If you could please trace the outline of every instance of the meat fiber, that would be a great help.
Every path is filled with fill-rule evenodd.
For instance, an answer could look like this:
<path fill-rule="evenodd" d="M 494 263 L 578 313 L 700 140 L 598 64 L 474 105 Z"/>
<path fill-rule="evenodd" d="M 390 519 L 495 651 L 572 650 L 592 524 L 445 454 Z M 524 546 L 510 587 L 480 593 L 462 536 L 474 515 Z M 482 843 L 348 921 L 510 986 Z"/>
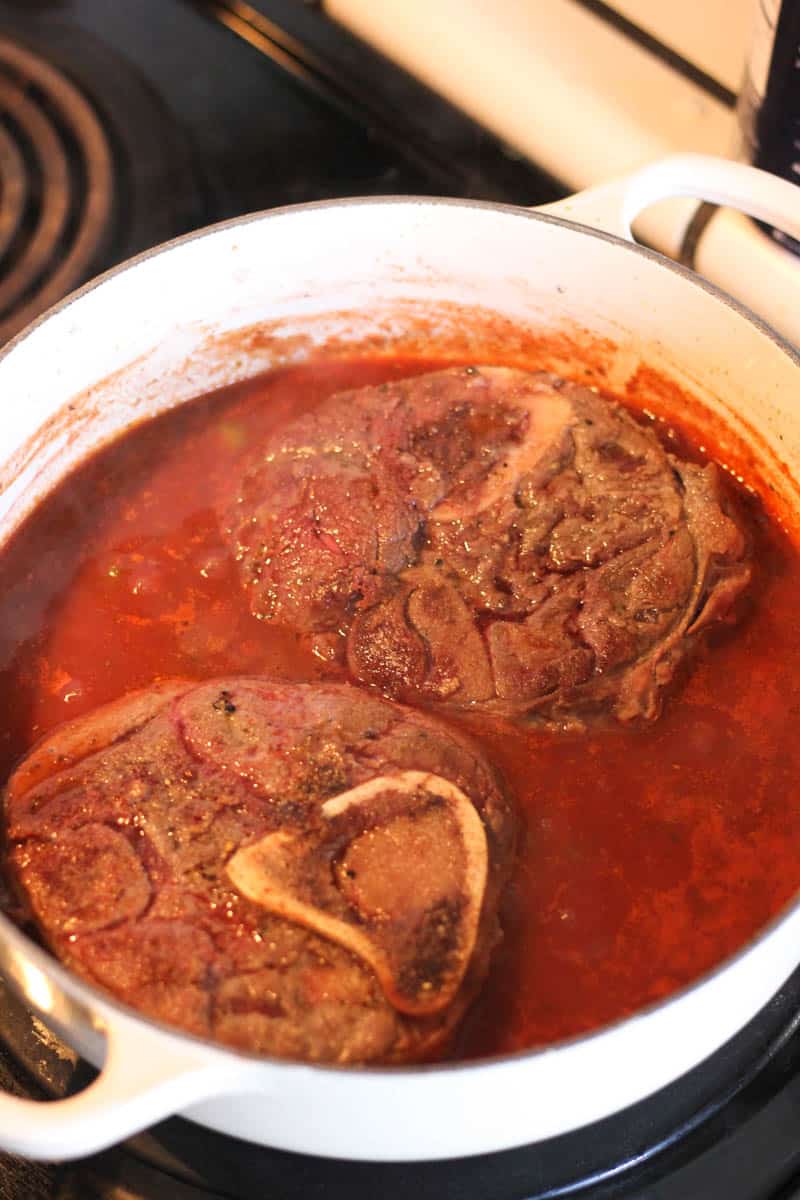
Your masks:
<path fill-rule="evenodd" d="M 455 368 L 337 395 L 279 431 L 252 454 L 225 522 L 256 616 L 292 628 L 325 643 L 346 639 L 346 658 L 352 677 L 405 701 L 484 707 L 508 714 L 538 713 L 557 718 L 589 711 L 612 711 L 620 720 L 653 719 L 659 712 L 661 694 L 703 628 L 728 616 L 750 577 L 745 538 L 722 493 L 717 467 L 683 462 L 665 451 L 654 432 L 613 402 L 554 376 L 493 367 Z"/>
<path fill-rule="evenodd" d="M 139 692 L 57 729 L 21 763 L 7 787 L 5 817 L 11 877 L 27 911 L 49 945 L 71 968 L 138 1009 L 200 1035 L 269 1055 L 342 1063 L 417 1061 L 440 1050 L 481 984 L 497 934 L 497 901 L 509 871 L 514 837 L 513 814 L 492 768 L 468 741 L 424 716 L 345 685 L 293 685 L 260 678 L 235 678 L 200 684 L 174 682 Z"/>

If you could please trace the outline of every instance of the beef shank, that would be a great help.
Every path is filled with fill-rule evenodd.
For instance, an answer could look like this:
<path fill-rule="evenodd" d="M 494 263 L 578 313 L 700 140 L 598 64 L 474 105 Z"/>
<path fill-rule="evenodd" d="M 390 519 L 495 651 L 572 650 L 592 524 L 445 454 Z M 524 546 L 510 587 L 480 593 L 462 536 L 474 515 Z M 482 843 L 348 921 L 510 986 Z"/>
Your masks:
<path fill-rule="evenodd" d="M 416 1061 L 430 1056 L 444 1045 L 482 981 L 498 933 L 497 902 L 511 864 L 514 816 L 493 769 L 468 741 L 430 718 L 346 685 L 290 684 L 252 677 L 202 683 L 170 682 L 138 692 L 57 729 L 21 763 L 7 786 L 5 816 L 11 878 L 27 910 L 49 945 L 70 967 L 133 1006 L 187 1030 L 265 1054 L 343 1063 Z"/>
<path fill-rule="evenodd" d="M 725 500 L 716 466 L 684 462 L 666 452 L 654 432 L 610 400 L 549 374 L 494 367 L 455 368 L 339 394 L 279 430 L 252 452 L 224 520 L 254 612 L 262 620 L 292 627 L 316 639 L 327 654 L 341 640 L 352 677 L 405 701 L 484 707 L 506 714 L 539 713 L 557 718 L 583 711 L 610 711 L 622 720 L 651 719 L 659 712 L 661 693 L 701 630 L 728 615 L 750 576 L 745 539 Z"/>

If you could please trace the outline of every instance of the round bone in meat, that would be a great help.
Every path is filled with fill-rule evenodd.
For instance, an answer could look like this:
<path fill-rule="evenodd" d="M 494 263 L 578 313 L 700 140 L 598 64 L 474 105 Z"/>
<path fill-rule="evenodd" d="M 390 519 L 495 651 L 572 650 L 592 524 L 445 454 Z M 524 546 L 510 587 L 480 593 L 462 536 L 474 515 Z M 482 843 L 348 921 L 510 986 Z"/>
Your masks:
<path fill-rule="evenodd" d="M 389 1001 L 400 1011 L 417 1015 L 442 1011 L 454 998 L 465 974 L 474 947 L 487 876 L 486 840 L 481 821 L 469 797 L 449 781 L 424 772 L 406 771 L 377 777 L 328 800 L 320 807 L 321 823 L 311 831 L 277 831 L 237 851 L 227 864 L 227 874 L 240 893 L 272 912 L 298 922 L 347 948 L 373 969 Z"/>

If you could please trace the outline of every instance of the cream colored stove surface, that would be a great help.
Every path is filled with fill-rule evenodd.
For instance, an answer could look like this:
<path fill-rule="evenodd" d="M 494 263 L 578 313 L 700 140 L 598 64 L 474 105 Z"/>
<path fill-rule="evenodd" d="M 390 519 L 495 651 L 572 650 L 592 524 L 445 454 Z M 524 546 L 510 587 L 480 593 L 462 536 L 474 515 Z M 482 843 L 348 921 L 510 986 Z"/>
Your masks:
<path fill-rule="evenodd" d="M 624 32 L 574 0 L 324 0 L 327 12 L 499 135 L 508 144 L 575 190 L 613 177 L 674 151 L 695 151 L 735 157 L 739 147 L 735 112 L 731 107 Z M 800 264 L 737 214 L 722 211 L 715 216 L 697 248 L 696 267 L 761 314 L 794 342 L 800 345 Z M 616 0 L 612 8 L 731 91 L 737 92 L 753 27 L 755 0 Z M 637 235 L 664 253 L 679 256 L 696 205 L 691 201 L 671 201 L 651 207 L 637 222 Z"/>

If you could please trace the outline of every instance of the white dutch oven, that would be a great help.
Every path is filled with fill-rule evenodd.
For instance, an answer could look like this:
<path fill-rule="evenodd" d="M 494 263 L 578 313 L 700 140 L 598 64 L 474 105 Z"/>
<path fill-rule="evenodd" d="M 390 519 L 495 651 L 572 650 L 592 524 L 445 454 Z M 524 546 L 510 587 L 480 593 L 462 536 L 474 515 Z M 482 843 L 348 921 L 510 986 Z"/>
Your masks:
<path fill-rule="evenodd" d="M 665 195 L 692 195 L 746 209 L 800 238 L 800 189 L 747 168 L 687 155 L 550 208 L 556 216 L 488 204 L 410 199 L 367 200 L 306 206 L 245 218 L 175 242 L 116 270 L 69 299 L 12 343 L 0 359 L 0 538 L 5 539 L 40 495 L 91 449 L 128 424 L 219 383 L 249 375 L 333 335 L 393 341 L 425 309 L 459 319 L 454 305 L 483 306 L 522 326 L 582 327 L 606 344 L 611 378 L 643 361 L 689 387 L 748 447 L 776 489 L 777 505 L 800 512 L 800 358 L 763 324 L 690 273 L 620 238 L 561 218 L 574 218 L 629 237 L 631 220 L 643 206 Z M 137 1015 L 75 978 L 4 918 L 0 918 L 0 967 L 27 1002 L 101 1072 L 95 1083 L 78 1096 L 46 1104 L 0 1096 L 0 1147 L 48 1160 L 86 1155 L 177 1111 L 208 1127 L 271 1146 L 321 1155 L 379 1160 L 429 1159 L 476 1154 L 535 1142 L 597 1120 L 649 1095 L 705 1059 L 754 1016 L 800 962 L 800 903 L 795 906 L 725 966 L 662 1004 L 600 1032 L 553 1048 L 484 1063 L 401 1069 L 334 1069 L 256 1059 L 169 1030 Z M 219 336 L 258 322 L 272 323 L 272 335 L 219 342 Z"/>

